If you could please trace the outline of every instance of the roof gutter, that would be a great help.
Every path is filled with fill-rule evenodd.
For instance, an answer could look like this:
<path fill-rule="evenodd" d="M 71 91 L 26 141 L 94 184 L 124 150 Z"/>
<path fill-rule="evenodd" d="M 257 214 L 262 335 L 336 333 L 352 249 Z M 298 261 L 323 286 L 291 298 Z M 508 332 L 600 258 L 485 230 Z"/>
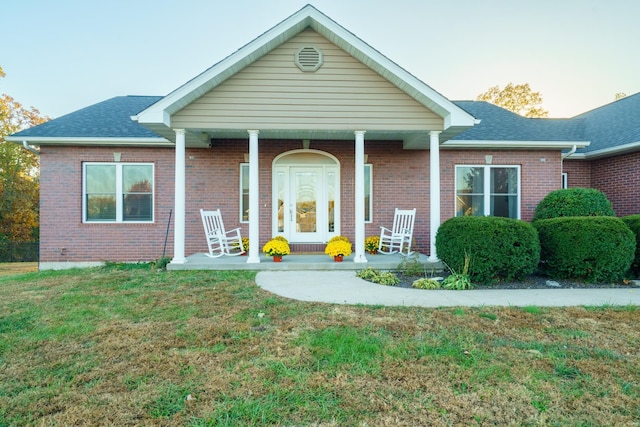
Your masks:
<path fill-rule="evenodd" d="M 627 153 L 636 151 L 640 149 L 640 141 L 614 147 L 596 150 L 585 153 L 577 153 L 572 155 L 570 159 L 583 160 L 591 160 L 625 154 Z"/>
<path fill-rule="evenodd" d="M 172 146 L 175 144 L 163 137 L 143 137 L 139 138 L 135 137 L 48 137 L 30 137 L 26 140 L 17 136 L 10 136 L 5 138 L 5 141 L 20 143 L 22 142 L 24 147 L 29 149 L 25 144 L 29 143 L 39 145 L 96 145 L 147 146 Z"/>
<path fill-rule="evenodd" d="M 572 155 L 576 152 L 577 148 L 577 145 L 574 144 L 570 150 L 570 151 L 562 155 L 561 159 L 563 160 Z"/>
<path fill-rule="evenodd" d="M 40 152 L 37 150 L 32 146 L 31 147 L 25 139 L 22 143 L 23 147 L 34 154 L 38 156 L 40 156 Z"/>
<path fill-rule="evenodd" d="M 505 141 L 489 140 L 449 140 L 440 145 L 444 148 L 487 149 L 550 149 L 583 148 L 589 146 L 591 142 L 585 141 L 523 141 L 509 140 Z"/>

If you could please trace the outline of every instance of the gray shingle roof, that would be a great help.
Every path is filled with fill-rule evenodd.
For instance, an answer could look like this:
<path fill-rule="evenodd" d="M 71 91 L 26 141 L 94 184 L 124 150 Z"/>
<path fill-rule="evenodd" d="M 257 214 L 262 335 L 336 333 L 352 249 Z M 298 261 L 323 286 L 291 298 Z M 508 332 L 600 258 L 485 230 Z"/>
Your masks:
<path fill-rule="evenodd" d="M 481 120 L 480 124 L 456 136 L 453 140 L 503 141 L 584 141 L 584 123 L 582 119 L 532 119 L 524 117 L 484 101 L 454 101 L 455 104 L 464 109 L 475 117 Z"/>
<path fill-rule="evenodd" d="M 24 130 L 12 135 L 12 137 L 79 138 L 161 138 L 157 134 L 132 121 L 130 117 L 138 113 L 163 98 L 158 96 L 119 96 L 87 107 L 34 127 Z"/>
<path fill-rule="evenodd" d="M 575 117 L 574 120 L 584 120 L 586 125 L 585 128 L 585 134 L 592 144 L 581 152 L 587 153 L 598 150 L 608 149 L 636 142 L 640 142 L 640 92 L 582 114 Z"/>
<path fill-rule="evenodd" d="M 453 101 L 457 105 L 482 122 L 456 136 L 453 140 L 466 141 L 591 141 L 591 146 L 577 151 L 585 153 L 612 148 L 631 143 L 640 142 L 640 93 L 638 93 L 569 119 L 529 119 L 483 101 Z M 131 120 L 131 116 L 135 115 L 161 99 L 159 96 L 121 96 L 104 101 L 12 135 L 12 138 L 160 138 L 160 136 Z"/>
<path fill-rule="evenodd" d="M 590 146 L 578 150 L 578 153 L 589 153 L 599 150 L 605 150 L 633 143 L 640 142 L 640 93 L 619 100 L 569 119 L 528 119 L 486 102 L 478 101 L 455 101 L 455 103 L 481 121 L 481 123 L 457 136 L 452 140 L 517 141 L 590 141 Z"/>

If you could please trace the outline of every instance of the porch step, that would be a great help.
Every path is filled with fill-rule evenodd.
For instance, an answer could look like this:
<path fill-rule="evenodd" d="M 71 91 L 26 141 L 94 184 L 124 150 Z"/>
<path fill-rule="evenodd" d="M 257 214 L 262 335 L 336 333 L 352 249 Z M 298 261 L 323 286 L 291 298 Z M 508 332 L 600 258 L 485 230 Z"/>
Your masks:
<path fill-rule="evenodd" d="M 276 263 L 272 258 L 260 253 L 260 263 L 247 263 L 248 257 L 244 256 L 226 256 L 215 258 L 210 258 L 203 253 L 199 253 L 189 256 L 185 264 L 169 264 L 166 269 L 171 270 L 279 270 L 283 271 L 308 270 L 328 271 L 333 270 L 351 270 L 358 271 L 368 267 L 380 270 L 396 270 L 403 258 L 400 254 L 386 255 L 367 255 L 367 263 L 354 263 L 352 255 L 345 257 L 344 262 L 334 262 L 333 258 L 322 253 L 310 254 L 301 254 L 293 251 L 292 254 L 284 257 L 282 262 Z M 426 271 L 441 271 L 443 267 L 440 263 L 430 263 L 426 255 L 419 253 L 419 262 L 424 265 Z"/>
<path fill-rule="evenodd" d="M 324 243 L 291 243 L 289 244 L 292 254 L 323 254 L 326 246 Z"/>

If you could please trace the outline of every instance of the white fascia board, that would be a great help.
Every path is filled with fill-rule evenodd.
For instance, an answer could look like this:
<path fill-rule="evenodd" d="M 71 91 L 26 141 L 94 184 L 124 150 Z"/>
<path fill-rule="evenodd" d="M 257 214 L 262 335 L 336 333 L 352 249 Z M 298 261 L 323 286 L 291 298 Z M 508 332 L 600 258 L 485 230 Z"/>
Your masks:
<path fill-rule="evenodd" d="M 397 64 L 341 26 L 312 7 L 309 15 L 312 20 L 310 27 L 356 58 L 404 91 L 426 107 L 435 112 L 445 119 L 444 129 L 454 126 L 473 126 L 476 120 L 474 117 Z"/>
<path fill-rule="evenodd" d="M 393 83 L 426 107 L 435 112 L 445 119 L 445 129 L 451 126 L 473 126 L 475 118 L 360 39 L 312 6 L 308 5 L 299 11 L 264 33 L 237 51 L 194 78 L 142 112 L 137 115 L 137 122 L 142 123 L 162 123 L 170 127 L 170 115 L 217 86 L 228 78 L 308 27 L 310 27 Z"/>
<path fill-rule="evenodd" d="M 575 145 L 579 148 L 583 148 L 589 146 L 591 142 L 585 141 L 498 141 L 476 140 L 450 140 L 441 144 L 442 148 L 473 148 L 510 149 L 560 149 L 571 148 Z"/>
<path fill-rule="evenodd" d="M 137 115 L 131 116 L 130 117 L 131 120 L 139 123 L 145 123 L 162 124 L 167 127 L 171 127 L 170 118 L 170 114 L 163 110 L 145 110 Z M 144 113 L 142 120 L 141 118 L 142 113 Z"/>
<path fill-rule="evenodd" d="M 136 120 L 140 123 L 162 123 L 170 127 L 170 115 L 217 86 L 228 78 L 301 31 L 308 26 L 306 9 L 311 6 L 307 6 L 300 11 L 255 39 L 172 92 L 136 116 Z"/>
<path fill-rule="evenodd" d="M 640 150 L 640 141 L 635 142 L 614 147 L 597 150 L 591 152 L 583 153 L 575 153 L 567 157 L 567 159 L 575 159 L 590 160 L 607 157 L 624 154 L 635 151 Z"/>
<path fill-rule="evenodd" d="M 174 143 L 164 138 L 119 138 L 97 137 L 36 137 L 5 137 L 6 141 L 21 143 L 25 141 L 32 145 L 107 145 L 156 146 L 174 146 Z"/>

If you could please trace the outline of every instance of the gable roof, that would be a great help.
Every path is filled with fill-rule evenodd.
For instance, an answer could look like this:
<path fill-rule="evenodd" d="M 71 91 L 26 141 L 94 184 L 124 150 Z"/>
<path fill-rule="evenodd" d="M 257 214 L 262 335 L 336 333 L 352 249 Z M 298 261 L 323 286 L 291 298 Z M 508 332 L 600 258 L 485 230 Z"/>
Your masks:
<path fill-rule="evenodd" d="M 474 118 L 442 95 L 421 81 L 312 6 L 308 5 L 240 49 L 171 93 L 136 116 L 134 120 L 160 133 L 164 132 L 163 128 L 171 127 L 171 115 L 219 85 L 237 72 L 251 64 L 278 46 L 306 29 L 311 28 L 395 85 L 427 108 L 444 118 L 444 127 L 452 131 L 474 125 Z"/>
<path fill-rule="evenodd" d="M 27 140 L 32 143 L 54 143 L 58 142 L 68 144 L 76 141 L 83 144 L 92 143 L 132 143 L 169 144 L 166 139 L 133 121 L 129 118 L 163 98 L 156 96 L 121 96 L 109 99 L 36 126 L 16 133 L 6 138 L 6 140 L 20 142 Z"/>
<path fill-rule="evenodd" d="M 608 155 L 620 154 L 640 149 L 640 93 L 636 93 L 577 116 L 572 120 L 582 120 L 585 124 L 585 136 L 592 142 L 589 147 L 579 151 L 574 157 L 598 158 Z"/>
<path fill-rule="evenodd" d="M 527 118 L 485 101 L 453 101 L 459 106 L 481 121 L 480 123 L 456 136 L 442 145 L 447 146 L 464 148 L 478 146 L 499 148 L 509 146 L 513 148 L 520 146 L 528 148 L 542 148 L 546 147 L 563 148 L 571 148 L 574 144 L 582 147 L 590 145 L 584 134 L 584 119 L 567 119 Z"/>

